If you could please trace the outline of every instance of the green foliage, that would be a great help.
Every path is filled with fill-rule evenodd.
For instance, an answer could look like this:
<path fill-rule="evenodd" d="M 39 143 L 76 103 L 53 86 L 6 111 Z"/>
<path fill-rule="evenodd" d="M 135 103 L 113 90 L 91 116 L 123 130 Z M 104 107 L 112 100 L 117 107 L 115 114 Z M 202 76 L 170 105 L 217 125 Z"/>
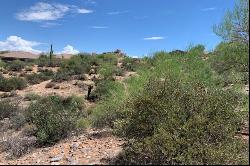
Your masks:
<path fill-rule="evenodd" d="M 5 118 L 9 118 L 14 115 L 14 114 L 20 110 L 17 103 L 10 102 L 9 100 L 5 100 L 1 101 L 0 99 L 0 120 L 4 119 Z"/>
<path fill-rule="evenodd" d="M 25 80 L 21 78 L 17 77 L 12 77 L 8 78 L 0 78 L 0 91 L 3 91 L 8 92 L 14 90 L 18 90 L 16 89 L 20 90 L 25 89 L 23 88 L 27 87 L 27 84 Z"/>
<path fill-rule="evenodd" d="M 222 73 L 225 71 L 233 69 L 239 72 L 248 72 L 249 70 L 249 47 L 241 44 L 239 43 L 222 43 L 218 45 L 215 50 L 215 54 L 212 64 L 214 66 L 212 66 L 218 73 Z"/>
<path fill-rule="evenodd" d="M 25 67 L 25 63 L 19 60 L 15 60 L 11 62 L 7 65 L 8 70 L 15 71 L 20 71 Z"/>
<path fill-rule="evenodd" d="M 99 72 L 100 74 L 101 75 L 103 79 L 107 79 L 112 80 L 113 78 L 113 76 L 120 76 L 124 75 L 124 71 L 116 66 L 108 64 L 102 64 L 100 68 L 99 66 L 98 74 Z"/>
<path fill-rule="evenodd" d="M 248 82 L 249 64 L 249 48 L 248 46 L 237 43 L 222 43 L 217 46 L 213 56 L 210 59 L 211 66 L 217 73 L 221 75 L 223 79 L 225 84 L 233 83 Z"/>
<path fill-rule="evenodd" d="M 76 97 L 70 97 L 65 99 L 61 97 L 57 96 L 50 96 L 48 97 L 42 98 L 35 102 L 30 105 L 27 111 L 26 118 L 27 116 L 28 121 L 36 125 L 37 129 L 36 135 L 38 139 L 39 145 L 48 144 L 52 144 L 61 139 L 67 136 L 72 131 L 76 129 L 76 125 L 77 119 L 83 115 L 83 104 L 81 99 Z"/>
<path fill-rule="evenodd" d="M 187 82 L 180 79 L 174 75 L 166 75 L 164 80 L 161 80 L 153 78 L 146 84 L 141 92 L 133 96 L 127 102 L 121 109 L 126 111 L 123 112 L 123 118 L 115 123 L 117 133 L 130 141 L 125 148 L 125 152 L 118 158 L 118 162 L 124 164 L 202 164 L 247 164 L 247 148 L 237 139 L 234 136 L 242 121 L 241 117 L 235 109 L 241 104 L 239 96 L 233 93 L 223 91 L 218 89 L 206 88 L 201 82 L 197 81 Z"/>
<path fill-rule="evenodd" d="M 84 118 L 80 118 L 82 119 L 77 120 L 76 125 L 77 130 L 81 130 L 79 131 L 83 130 L 88 129 L 86 128 L 90 127 L 91 123 L 88 119 Z"/>
<path fill-rule="evenodd" d="M 221 37 L 226 41 L 239 42 L 244 44 L 249 45 L 249 0 L 237 0 L 234 8 L 233 11 L 228 11 L 224 17 L 222 21 L 219 25 L 215 25 L 214 27 L 214 31 L 217 35 Z"/>
<path fill-rule="evenodd" d="M 0 59 L 0 68 L 3 67 L 3 69 L 6 65 L 6 63 Z"/>
<path fill-rule="evenodd" d="M 188 54 L 191 55 L 198 56 L 202 56 L 203 55 L 205 50 L 205 46 L 200 44 L 199 44 L 195 46 L 191 46 L 188 51 Z"/>
<path fill-rule="evenodd" d="M 136 64 L 134 59 L 129 57 L 125 57 L 122 62 L 123 64 L 122 65 L 126 71 L 136 71 L 137 67 L 137 65 L 139 65 L 137 62 Z"/>
<path fill-rule="evenodd" d="M 50 56 L 48 56 L 45 54 L 41 54 L 40 56 L 36 61 L 36 62 L 39 68 L 40 67 L 59 67 L 61 65 L 62 61 L 63 60 L 58 58 L 54 55 Z"/>
<path fill-rule="evenodd" d="M 77 74 L 75 75 L 80 74 L 88 73 L 91 67 L 91 65 L 88 60 L 85 59 L 87 59 L 86 56 L 81 55 L 79 56 L 80 55 L 77 55 L 73 56 L 68 60 L 64 62 L 61 66 L 62 70 L 67 71 L 72 75 Z"/>
<path fill-rule="evenodd" d="M 11 117 L 12 128 L 16 130 L 21 129 L 19 128 L 23 127 L 26 122 L 26 118 L 25 118 L 24 114 L 19 112 L 19 114 L 18 112 L 15 116 Z"/>
<path fill-rule="evenodd" d="M 32 101 L 33 100 L 37 100 L 41 98 L 41 96 L 35 93 L 27 93 L 25 96 L 25 100 Z"/>
<path fill-rule="evenodd" d="M 117 65 L 118 59 L 117 55 L 115 54 L 110 53 L 108 54 L 102 54 L 97 56 L 97 57 L 100 61 L 100 63 L 106 63 L 112 65 Z"/>
<path fill-rule="evenodd" d="M 55 82 L 59 82 L 68 81 L 70 79 L 71 73 L 70 71 L 64 70 L 60 70 L 53 76 L 52 81 Z"/>
<path fill-rule="evenodd" d="M 111 96 L 112 94 L 112 93 L 111 89 L 116 87 L 119 83 L 112 81 L 113 80 L 103 79 L 105 80 L 98 81 L 96 85 L 96 89 L 92 92 L 90 98 L 93 97 L 97 98 L 94 100 L 98 101 L 103 100 Z"/>
<path fill-rule="evenodd" d="M 51 79 L 53 75 L 53 71 L 52 73 L 46 72 L 42 72 L 44 73 L 38 73 L 40 74 L 35 73 L 26 75 L 26 77 L 25 77 L 28 82 L 28 83 L 33 85 L 34 84 L 38 84 L 44 81 Z"/>
<path fill-rule="evenodd" d="M 105 94 L 106 97 L 105 98 L 102 96 L 103 97 L 101 101 L 98 104 L 92 111 L 90 118 L 94 127 L 102 128 L 105 127 L 113 127 L 113 122 L 117 119 L 119 119 L 121 114 L 119 110 L 118 112 L 118 109 L 126 97 L 124 86 L 120 83 L 116 82 L 108 82 L 106 86 L 105 92 L 101 94 Z"/>

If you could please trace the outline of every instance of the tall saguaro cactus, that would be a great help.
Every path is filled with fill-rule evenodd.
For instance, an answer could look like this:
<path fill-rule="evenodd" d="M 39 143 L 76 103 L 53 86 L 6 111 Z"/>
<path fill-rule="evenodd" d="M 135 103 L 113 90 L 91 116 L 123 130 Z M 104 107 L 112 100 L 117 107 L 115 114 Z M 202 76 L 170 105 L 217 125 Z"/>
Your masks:
<path fill-rule="evenodd" d="M 50 67 L 52 64 L 52 60 L 53 52 L 52 45 L 51 43 L 50 53 L 50 57 L 49 55 L 50 61 Z"/>

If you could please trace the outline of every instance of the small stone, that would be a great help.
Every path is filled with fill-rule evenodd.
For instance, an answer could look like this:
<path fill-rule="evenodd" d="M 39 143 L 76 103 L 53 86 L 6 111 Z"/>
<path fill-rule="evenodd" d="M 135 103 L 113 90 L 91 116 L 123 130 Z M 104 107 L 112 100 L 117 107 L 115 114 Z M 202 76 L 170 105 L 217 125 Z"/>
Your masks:
<path fill-rule="evenodd" d="M 52 162 L 51 165 L 60 165 L 60 162 Z"/>
<path fill-rule="evenodd" d="M 73 143 L 71 146 L 71 147 L 74 151 L 78 149 L 77 148 L 79 147 L 79 144 L 77 143 Z"/>
<path fill-rule="evenodd" d="M 64 157 L 62 156 L 57 156 L 53 158 L 52 157 L 50 161 L 53 162 L 61 161 L 60 160 Z"/>
<path fill-rule="evenodd" d="M 71 160 L 73 161 L 70 161 L 70 165 L 77 165 L 79 163 L 75 160 Z"/>

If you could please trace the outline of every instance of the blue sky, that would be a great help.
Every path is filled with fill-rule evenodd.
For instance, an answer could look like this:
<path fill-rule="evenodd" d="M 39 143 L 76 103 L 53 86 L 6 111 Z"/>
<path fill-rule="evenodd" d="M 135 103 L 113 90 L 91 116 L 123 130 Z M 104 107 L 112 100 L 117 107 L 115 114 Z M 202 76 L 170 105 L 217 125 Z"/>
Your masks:
<path fill-rule="evenodd" d="M 66 0 L 1 0 L 0 3 L 0 50 L 20 50 L 36 52 L 45 51 L 49 51 L 49 44 L 53 43 L 54 50 L 58 53 L 96 52 L 99 53 L 107 51 L 112 51 L 118 48 L 132 56 L 143 56 L 159 50 L 163 50 L 170 51 L 176 49 L 185 49 L 191 44 L 204 44 L 209 51 L 220 42 L 220 38 L 214 35 L 212 29 L 213 25 L 220 22 L 227 9 L 232 9 L 234 5 L 234 0 L 76 0 L 72 1 Z"/>

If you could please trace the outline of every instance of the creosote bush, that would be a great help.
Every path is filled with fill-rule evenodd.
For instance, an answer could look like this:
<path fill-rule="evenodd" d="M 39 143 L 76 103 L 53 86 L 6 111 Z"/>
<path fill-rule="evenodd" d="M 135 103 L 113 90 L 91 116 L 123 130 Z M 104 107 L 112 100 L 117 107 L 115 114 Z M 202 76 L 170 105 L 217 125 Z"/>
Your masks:
<path fill-rule="evenodd" d="M 44 81 L 51 79 L 53 75 L 53 71 L 51 75 L 48 74 L 47 76 L 45 73 L 38 73 L 40 74 L 35 73 L 27 75 L 26 74 L 26 79 L 28 82 L 28 83 L 33 85 L 34 84 L 38 84 Z"/>
<path fill-rule="evenodd" d="M 21 90 L 25 88 L 26 86 L 27 88 L 27 83 L 23 78 L 17 77 L 12 77 L 8 78 L 0 78 L 0 91 L 8 92 L 14 90 Z"/>
<path fill-rule="evenodd" d="M 9 118 L 14 115 L 16 115 L 14 114 L 20 110 L 17 103 L 13 102 L 15 103 L 8 101 L 10 100 L 3 100 L 1 101 L 0 99 L 0 120 L 4 119 L 5 118 Z"/>
<path fill-rule="evenodd" d="M 18 60 L 14 60 L 14 61 L 9 63 L 7 66 L 8 70 L 15 71 L 20 71 L 25 67 L 25 63 L 22 61 Z"/>
<path fill-rule="evenodd" d="M 116 164 L 170 164 L 172 165 L 181 164 L 247 164 L 247 148 L 239 138 L 235 138 L 236 131 L 238 130 L 242 121 L 240 114 L 237 109 L 241 102 L 241 98 L 232 92 L 226 92 L 218 89 L 208 88 L 198 81 L 193 81 L 187 82 L 173 75 L 166 75 L 164 79 L 160 79 L 152 78 L 144 87 L 144 89 L 137 94 L 133 95 L 121 109 L 125 110 L 121 119 L 115 122 L 116 133 L 121 136 L 125 137 L 128 141 L 123 152 L 116 161 Z"/>
<path fill-rule="evenodd" d="M 37 131 L 35 135 L 37 138 L 40 145 L 48 144 L 52 144 L 61 139 L 67 136 L 72 131 L 76 130 L 76 125 L 77 119 L 84 115 L 83 108 L 83 104 L 82 99 L 75 97 L 64 98 L 57 96 L 48 96 L 50 97 L 45 97 L 38 100 L 30 105 L 26 112 L 27 121 L 33 124 L 37 127 Z"/>

